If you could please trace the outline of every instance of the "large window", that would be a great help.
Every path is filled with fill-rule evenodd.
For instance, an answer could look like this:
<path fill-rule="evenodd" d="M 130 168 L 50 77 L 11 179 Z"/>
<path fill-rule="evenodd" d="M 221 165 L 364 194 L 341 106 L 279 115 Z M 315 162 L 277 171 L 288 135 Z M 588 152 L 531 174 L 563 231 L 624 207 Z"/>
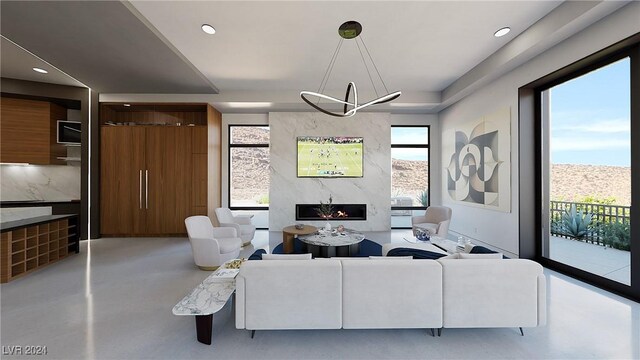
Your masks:
<path fill-rule="evenodd" d="M 391 202 L 391 222 L 392 228 L 411 228 L 411 216 L 423 214 L 430 201 L 429 184 L 429 126 L 391 126 L 392 183 Z"/>
<path fill-rule="evenodd" d="M 536 118 L 537 147 L 536 222 L 535 226 L 537 246 L 536 258 L 547 267 L 564 272 L 610 290 L 635 298 L 640 298 L 640 244 L 637 240 L 638 212 L 632 210 L 632 202 L 638 199 L 638 192 L 632 189 L 637 184 L 639 172 L 637 165 L 640 153 L 637 125 L 640 119 L 640 35 L 616 44 L 533 83 Z"/>
<path fill-rule="evenodd" d="M 238 214 L 249 214 L 254 215 L 253 222 L 258 228 L 268 228 L 269 184 L 269 127 L 262 125 L 229 125 L 229 208 Z"/>

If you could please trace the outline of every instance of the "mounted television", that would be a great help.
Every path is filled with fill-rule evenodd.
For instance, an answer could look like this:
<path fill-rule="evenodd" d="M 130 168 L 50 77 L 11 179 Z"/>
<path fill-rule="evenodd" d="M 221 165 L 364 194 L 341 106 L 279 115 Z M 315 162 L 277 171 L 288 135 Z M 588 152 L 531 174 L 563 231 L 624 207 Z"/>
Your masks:
<path fill-rule="evenodd" d="M 74 145 L 81 145 L 81 123 L 79 122 L 68 121 L 62 120 L 57 120 L 57 141 L 59 144 Z"/>
<path fill-rule="evenodd" d="M 363 177 L 363 137 L 336 137 L 314 136 L 302 136 L 297 138 L 297 176 L 301 178 L 330 178 Z"/>

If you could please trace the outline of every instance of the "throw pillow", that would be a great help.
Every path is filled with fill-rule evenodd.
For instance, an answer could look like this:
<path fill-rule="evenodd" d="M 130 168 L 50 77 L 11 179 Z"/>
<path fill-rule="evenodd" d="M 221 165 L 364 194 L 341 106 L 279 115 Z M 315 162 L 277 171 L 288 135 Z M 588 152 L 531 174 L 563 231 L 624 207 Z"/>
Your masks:
<path fill-rule="evenodd" d="M 424 250 L 409 248 L 394 248 L 387 253 L 387 257 L 395 257 L 410 256 L 414 259 L 428 259 L 432 260 L 447 256 L 445 254 Z"/>
<path fill-rule="evenodd" d="M 439 260 L 457 259 L 460 259 L 460 257 L 459 253 L 455 253 L 453 254 L 449 254 L 451 255 L 444 256 L 438 259 Z"/>
<path fill-rule="evenodd" d="M 502 259 L 503 257 L 502 253 L 489 253 L 475 254 L 459 253 L 460 259 Z"/>
<path fill-rule="evenodd" d="M 487 248 L 483 246 L 481 246 L 475 245 L 477 246 L 473 246 L 469 252 L 469 253 L 474 254 L 492 254 L 497 253 L 497 252 Z"/>
<path fill-rule="evenodd" d="M 308 260 L 312 259 L 312 254 L 310 253 L 306 253 L 308 254 L 264 254 L 262 257 L 263 260 Z"/>
<path fill-rule="evenodd" d="M 262 257 L 265 253 L 266 255 L 266 250 L 262 249 L 258 249 L 250 256 L 249 256 L 248 260 L 262 260 Z"/>

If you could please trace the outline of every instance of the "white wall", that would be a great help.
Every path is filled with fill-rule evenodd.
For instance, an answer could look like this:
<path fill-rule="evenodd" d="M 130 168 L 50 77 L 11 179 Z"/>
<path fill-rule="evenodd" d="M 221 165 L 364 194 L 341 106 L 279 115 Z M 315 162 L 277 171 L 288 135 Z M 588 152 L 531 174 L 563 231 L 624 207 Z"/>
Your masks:
<path fill-rule="evenodd" d="M 278 230 L 295 223 L 295 204 L 317 204 L 321 201 L 327 201 L 331 195 L 334 203 L 367 204 L 367 221 L 333 221 L 334 225 L 342 223 L 345 227 L 365 231 L 386 231 L 390 229 L 391 162 L 390 149 L 390 115 L 385 113 L 360 113 L 350 118 L 336 118 L 317 112 L 305 112 L 301 113 L 269 113 L 270 139 L 270 204 L 269 229 Z M 298 136 L 355 136 L 364 138 L 363 163 L 364 176 L 360 178 L 297 178 L 297 161 L 296 140 Z M 306 222 L 320 227 L 325 222 L 317 222 Z"/>
<path fill-rule="evenodd" d="M 518 88 L 632 35 L 640 31 L 640 2 L 633 2 L 570 38 L 562 42 L 523 65 L 517 68 L 444 110 L 439 115 L 441 133 L 450 130 L 458 124 L 475 119 L 503 107 L 511 107 L 512 186 L 511 201 L 512 213 L 504 213 L 461 205 L 448 200 L 443 191 L 442 203 L 453 208 L 453 216 L 450 230 L 453 235 L 461 234 L 504 251 L 508 254 L 515 255 L 519 254 L 519 203 L 518 172 L 519 168 L 518 155 Z M 442 171 L 439 178 L 444 176 Z"/>

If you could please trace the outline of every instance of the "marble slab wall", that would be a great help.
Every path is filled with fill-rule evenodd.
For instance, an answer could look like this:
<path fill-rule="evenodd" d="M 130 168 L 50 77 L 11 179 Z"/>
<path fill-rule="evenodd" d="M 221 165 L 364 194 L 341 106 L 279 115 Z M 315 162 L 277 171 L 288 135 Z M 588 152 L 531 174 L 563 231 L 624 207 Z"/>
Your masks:
<path fill-rule="evenodd" d="M 270 139 L 270 161 L 269 226 L 270 230 L 277 231 L 295 223 L 295 203 L 317 204 L 321 201 L 326 202 L 331 194 L 334 203 L 367 203 L 367 221 L 330 221 L 333 226 L 341 224 L 348 228 L 364 231 L 388 231 L 390 227 L 391 163 L 390 140 L 390 115 L 385 113 L 359 113 L 350 118 L 335 118 L 316 112 L 303 113 L 269 113 Z M 364 153 L 363 178 L 297 178 L 297 136 L 348 136 L 363 137 Z M 323 226 L 327 221 L 304 221 L 317 226 Z"/>
<path fill-rule="evenodd" d="M 60 201 L 75 200 L 80 199 L 81 191 L 81 168 L 78 166 L 40 166 L 34 165 L 24 166 L 0 164 L 0 200 L 4 201 L 27 200 L 39 200 Z"/>

